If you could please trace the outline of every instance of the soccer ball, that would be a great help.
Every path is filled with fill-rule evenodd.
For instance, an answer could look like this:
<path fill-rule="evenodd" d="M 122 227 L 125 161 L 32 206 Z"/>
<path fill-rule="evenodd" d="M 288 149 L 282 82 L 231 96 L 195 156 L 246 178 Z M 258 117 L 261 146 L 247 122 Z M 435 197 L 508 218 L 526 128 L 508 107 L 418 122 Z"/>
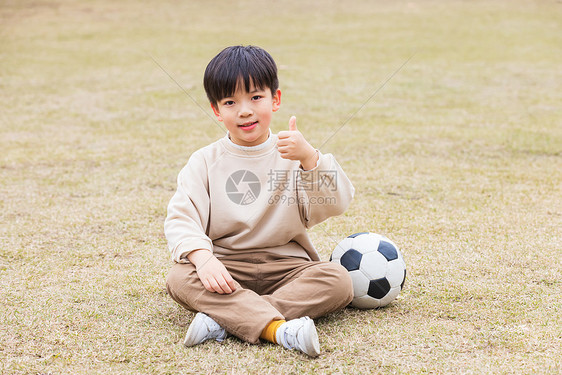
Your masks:
<path fill-rule="evenodd" d="M 367 232 L 361 232 L 349 236 L 338 243 L 329 260 L 341 265 L 347 269 L 353 282 L 354 296 L 350 306 L 364 309 L 382 307 L 393 301 L 403 288 L 406 276 L 406 266 L 403 258 L 397 246 L 387 238 L 378 234 Z"/>

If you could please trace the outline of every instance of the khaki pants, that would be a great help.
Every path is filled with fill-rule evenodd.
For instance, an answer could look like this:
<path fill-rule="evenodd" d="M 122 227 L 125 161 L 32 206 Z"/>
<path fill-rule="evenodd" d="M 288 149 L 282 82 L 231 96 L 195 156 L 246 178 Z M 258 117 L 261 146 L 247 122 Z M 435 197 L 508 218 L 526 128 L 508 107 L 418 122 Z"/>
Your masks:
<path fill-rule="evenodd" d="M 258 343 L 261 332 L 269 322 L 275 319 L 289 320 L 306 316 L 314 318 L 342 309 L 349 304 L 353 297 L 352 282 L 346 269 L 334 263 L 309 261 L 299 258 L 283 256 L 269 253 L 257 253 L 250 255 L 231 255 L 219 258 L 236 282 L 237 289 L 231 294 L 220 294 L 207 291 L 199 279 L 194 266 L 190 264 L 175 264 L 170 270 L 167 281 L 168 292 L 173 299 L 188 310 L 205 312 L 230 333 L 250 343 Z"/>

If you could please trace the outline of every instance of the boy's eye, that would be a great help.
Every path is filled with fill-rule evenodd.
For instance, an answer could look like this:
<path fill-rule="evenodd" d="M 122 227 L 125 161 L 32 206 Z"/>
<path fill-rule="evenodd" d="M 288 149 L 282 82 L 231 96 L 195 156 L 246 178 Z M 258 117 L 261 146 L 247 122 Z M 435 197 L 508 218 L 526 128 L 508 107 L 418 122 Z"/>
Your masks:
<path fill-rule="evenodd" d="M 223 102 L 223 105 L 229 106 L 234 104 L 234 101 L 230 100 Z"/>
<path fill-rule="evenodd" d="M 252 98 L 252 100 L 258 100 L 263 96 L 259 95 L 254 95 Z"/>

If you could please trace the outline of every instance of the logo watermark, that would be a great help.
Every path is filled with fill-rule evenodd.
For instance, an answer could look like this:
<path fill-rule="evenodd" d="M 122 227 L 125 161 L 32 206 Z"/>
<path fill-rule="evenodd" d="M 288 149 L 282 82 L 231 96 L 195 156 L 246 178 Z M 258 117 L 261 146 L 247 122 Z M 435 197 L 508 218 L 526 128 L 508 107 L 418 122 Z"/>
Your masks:
<path fill-rule="evenodd" d="M 248 205 L 256 201 L 261 192 L 261 183 L 258 177 L 253 172 L 246 170 L 237 170 L 228 177 L 225 188 L 226 193 L 232 202 L 241 205 Z"/>
<path fill-rule="evenodd" d="M 314 173 L 303 173 L 299 170 L 275 169 L 270 169 L 267 175 L 267 190 L 270 196 L 267 200 L 268 204 L 284 204 L 291 205 L 296 204 L 301 205 L 305 204 L 320 205 L 336 205 L 336 198 L 331 193 L 337 190 L 337 170 L 320 170 Z M 233 203 L 244 206 L 254 203 L 260 195 L 262 188 L 262 184 L 257 175 L 249 170 L 239 170 L 232 173 L 227 179 L 225 187 L 226 194 Z M 300 195 L 296 192 L 308 193 L 313 192 L 323 192 L 323 195 L 307 197 L 305 193 Z"/>

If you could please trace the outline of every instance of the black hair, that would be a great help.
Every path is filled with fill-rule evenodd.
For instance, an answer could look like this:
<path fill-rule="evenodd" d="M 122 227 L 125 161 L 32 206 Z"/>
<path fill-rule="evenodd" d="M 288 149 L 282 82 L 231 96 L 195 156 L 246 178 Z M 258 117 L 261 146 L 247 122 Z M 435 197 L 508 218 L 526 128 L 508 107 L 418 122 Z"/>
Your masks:
<path fill-rule="evenodd" d="M 232 96 L 235 92 L 239 83 L 243 82 L 245 90 L 249 92 L 251 82 L 258 90 L 270 89 L 273 97 L 275 94 L 279 85 L 277 74 L 277 67 L 271 55 L 260 47 L 252 46 L 232 46 L 224 49 L 209 62 L 205 71 L 204 78 L 204 87 L 210 103 L 214 106 L 224 98 Z"/>

